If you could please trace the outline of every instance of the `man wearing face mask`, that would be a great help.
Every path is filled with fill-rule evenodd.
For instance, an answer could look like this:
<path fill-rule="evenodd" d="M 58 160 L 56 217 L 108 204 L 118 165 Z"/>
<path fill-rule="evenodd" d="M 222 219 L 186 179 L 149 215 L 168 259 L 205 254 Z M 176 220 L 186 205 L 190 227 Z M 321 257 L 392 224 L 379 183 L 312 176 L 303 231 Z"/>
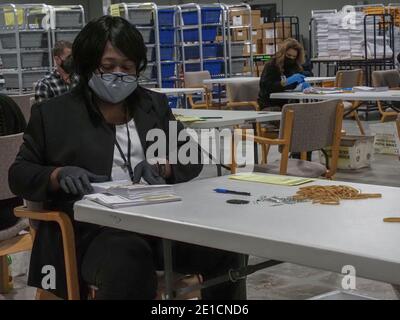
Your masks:
<path fill-rule="evenodd" d="M 73 65 L 71 52 L 72 48 L 72 44 L 67 41 L 57 41 L 52 51 L 55 69 L 49 74 L 37 82 L 35 89 L 35 101 L 39 102 L 64 94 L 74 87 L 77 83 L 77 78 L 73 70 Z"/>
<path fill-rule="evenodd" d="M 32 106 L 32 113 L 19 154 L 9 171 L 9 184 L 13 193 L 31 201 L 44 202 L 45 208 L 65 211 L 69 214 L 74 226 L 78 266 L 82 298 L 86 297 L 88 285 L 96 287 L 95 299 L 155 299 L 157 284 L 156 270 L 163 270 L 162 241 L 158 238 L 90 224 L 81 223 L 73 220 L 73 204 L 85 194 L 93 191 L 90 183 L 124 179 L 137 183 L 141 180 L 149 184 L 180 183 L 188 181 L 199 175 L 203 165 L 196 163 L 168 163 L 168 151 L 179 154 L 186 141 L 178 141 L 179 134 L 184 128 L 180 122 L 175 123 L 178 135 L 169 134 L 169 121 L 175 121 L 166 96 L 146 89 L 138 85 L 138 76 L 147 66 L 146 47 L 139 31 L 124 18 L 105 16 L 89 22 L 76 37 L 72 48 L 75 70 L 79 77 L 79 84 L 68 93 Z M 41 222 L 35 239 L 30 266 L 28 285 L 41 288 L 43 267 L 50 265 L 56 269 L 56 289 L 51 292 L 64 299 L 66 295 L 66 283 L 60 232 L 57 226 L 51 223 Z M 175 271 L 185 274 L 199 273 L 206 279 L 226 275 L 231 268 L 237 268 L 240 264 L 239 254 L 187 244 L 175 242 L 172 247 Z M 228 282 L 204 289 L 201 296 L 206 299 L 222 299 L 243 298 L 244 279 L 234 283 Z M 153 142 L 146 139 L 149 132 L 154 129 L 166 135 L 166 154 L 156 154 L 161 164 L 152 164 L 145 155 Z"/>
<path fill-rule="evenodd" d="M 310 86 L 304 81 L 305 75 L 304 76 L 302 66 L 305 60 L 304 49 L 298 41 L 294 39 L 286 39 L 281 48 L 276 54 L 274 58 L 265 65 L 260 80 L 260 87 L 258 103 L 261 109 L 280 111 L 283 105 L 288 102 L 284 100 L 275 100 L 270 99 L 270 94 L 287 90 L 292 90 L 296 88 L 302 90 Z"/>

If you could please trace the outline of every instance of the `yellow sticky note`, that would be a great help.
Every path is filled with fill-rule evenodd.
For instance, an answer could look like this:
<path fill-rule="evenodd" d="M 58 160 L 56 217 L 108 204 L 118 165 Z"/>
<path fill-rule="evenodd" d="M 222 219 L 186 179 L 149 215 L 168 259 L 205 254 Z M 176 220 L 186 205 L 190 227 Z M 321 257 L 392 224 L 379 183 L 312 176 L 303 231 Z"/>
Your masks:
<path fill-rule="evenodd" d="M 279 185 L 294 186 L 304 184 L 310 182 L 315 181 L 315 179 L 297 177 L 278 175 L 264 175 L 258 174 L 251 173 L 247 174 L 239 174 L 230 176 L 229 178 L 235 180 L 251 182 L 255 182 L 262 183 Z"/>
<path fill-rule="evenodd" d="M 198 117 L 190 116 L 179 115 L 175 114 L 175 119 L 182 122 L 190 122 L 203 121 L 205 120 Z"/>
<path fill-rule="evenodd" d="M 112 16 L 120 16 L 120 9 L 119 4 L 112 4 L 110 7 L 110 12 Z"/>

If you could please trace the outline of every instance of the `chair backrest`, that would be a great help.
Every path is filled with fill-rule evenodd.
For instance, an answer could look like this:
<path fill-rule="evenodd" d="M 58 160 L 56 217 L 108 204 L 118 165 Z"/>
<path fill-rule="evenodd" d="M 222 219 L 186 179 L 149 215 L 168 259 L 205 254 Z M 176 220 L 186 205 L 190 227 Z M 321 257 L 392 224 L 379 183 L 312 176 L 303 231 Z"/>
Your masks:
<path fill-rule="evenodd" d="M 254 80 L 248 80 L 241 82 L 227 83 L 226 88 L 228 103 L 245 102 L 250 102 L 254 104 L 257 104 L 259 92 L 259 80 L 258 79 Z M 255 107 L 248 106 L 253 109 Z"/>
<path fill-rule="evenodd" d="M 34 98 L 34 94 L 32 93 L 33 94 L 15 95 L 10 95 L 10 96 L 17 104 L 20 108 L 25 118 L 26 122 L 29 122 L 29 120 L 31 112 L 31 106 L 32 106 L 31 102 L 31 98 Z"/>
<path fill-rule="evenodd" d="M 373 71 L 372 74 L 372 80 L 373 86 L 378 87 L 386 87 L 393 88 L 400 87 L 400 72 L 394 69 L 393 70 L 389 70 Z"/>
<path fill-rule="evenodd" d="M 341 105 L 339 100 L 329 100 L 325 101 L 312 103 L 304 103 L 288 104 L 283 107 L 282 112 L 282 116 L 280 126 L 280 138 L 283 138 L 283 134 L 285 126 L 285 115 L 288 110 L 293 110 L 294 114 L 291 142 L 289 149 L 290 152 L 301 152 L 318 150 L 328 146 L 332 146 L 334 143 L 335 134 L 336 130 L 341 130 L 342 124 L 342 119 L 337 117 L 338 109 Z"/>
<path fill-rule="evenodd" d="M 209 71 L 197 71 L 195 72 L 185 72 L 184 75 L 184 84 L 186 88 L 197 88 L 202 87 L 204 86 L 203 81 L 204 80 L 211 79 L 211 76 Z M 206 85 L 208 89 L 212 89 L 212 85 L 211 84 L 207 85 Z"/>
<path fill-rule="evenodd" d="M 4 136 L 0 136 L 0 200 L 8 199 L 16 196 L 10 191 L 8 183 L 8 171 L 10 167 L 15 160 L 17 154 L 22 143 L 23 132 L 18 134 Z"/>
<path fill-rule="evenodd" d="M 361 86 L 362 84 L 363 71 L 360 69 L 355 69 L 353 70 L 339 70 L 336 75 L 336 81 L 335 85 L 336 87 L 345 88 L 350 88 L 356 86 Z"/>

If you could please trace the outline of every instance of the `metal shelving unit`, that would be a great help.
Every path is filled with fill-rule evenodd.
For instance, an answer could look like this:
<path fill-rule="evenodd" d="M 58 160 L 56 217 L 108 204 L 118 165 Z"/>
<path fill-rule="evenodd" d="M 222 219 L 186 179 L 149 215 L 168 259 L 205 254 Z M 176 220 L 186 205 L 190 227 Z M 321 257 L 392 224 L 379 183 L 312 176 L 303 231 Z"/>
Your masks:
<path fill-rule="evenodd" d="M 143 71 L 139 80 L 140 84 L 144 86 L 153 87 L 157 86 L 162 88 L 162 83 L 160 53 L 160 40 L 158 20 L 158 11 L 156 3 L 119 3 L 111 5 L 108 9 L 110 14 L 114 16 L 121 16 L 137 27 L 137 28 L 141 33 L 146 44 L 148 55 L 147 57 L 149 62 L 145 71 Z"/>
<path fill-rule="evenodd" d="M 52 69 L 51 40 L 51 32 L 43 18 L 49 16 L 50 10 L 49 6 L 42 4 L 25 4 L 21 5 L 9 4 L 2 4 L 0 7 L 0 55 L 2 62 L 2 68 L 0 71 L 5 81 L 5 88 L 7 93 L 19 93 L 31 91 L 35 82 L 45 76 Z"/>
<path fill-rule="evenodd" d="M 85 17 L 84 10 L 83 6 L 79 5 L 65 5 L 61 6 L 49 6 L 50 10 L 50 14 L 48 23 L 50 24 L 51 33 L 52 39 L 53 44 L 61 40 L 68 41 L 72 43 L 77 35 L 85 25 Z"/>
<path fill-rule="evenodd" d="M 243 48 L 247 45 L 251 47 L 252 43 L 252 14 L 250 4 L 245 3 L 234 5 L 224 5 L 225 11 L 227 42 L 228 75 L 231 77 L 238 76 L 248 76 L 253 74 L 253 50 L 250 50 L 248 58 L 243 56 Z M 247 12 L 247 24 L 235 25 L 232 18 L 235 12 L 240 13 Z M 244 35 L 245 33 L 247 38 L 243 40 L 233 41 L 233 34 L 234 30 L 242 30 Z M 249 72 L 244 72 L 245 65 L 249 66 Z"/>
<path fill-rule="evenodd" d="M 209 4 L 201 5 L 194 3 L 177 5 L 178 25 L 179 30 L 180 60 L 183 72 L 190 71 L 195 71 L 208 70 L 213 78 L 226 77 L 227 73 L 225 18 L 224 9 L 224 5 L 220 4 Z"/>

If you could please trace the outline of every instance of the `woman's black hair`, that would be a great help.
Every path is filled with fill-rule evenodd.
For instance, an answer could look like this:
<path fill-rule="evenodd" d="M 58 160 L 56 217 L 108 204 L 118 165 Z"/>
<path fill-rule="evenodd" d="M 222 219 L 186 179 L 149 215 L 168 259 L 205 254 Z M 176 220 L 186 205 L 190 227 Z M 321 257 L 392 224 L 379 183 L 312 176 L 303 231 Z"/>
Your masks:
<path fill-rule="evenodd" d="M 134 26 L 126 20 L 120 17 L 107 16 L 103 16 L 89 22 L 80 32 L 73 43 L 72 50 L 73 61 L 76 74 L 80 76 L 81 81 L 88 82 L 93 72 L 100 66 L 102 57 L 107 41 L 110 41 L 113 46 L 123 53 L 126 57 L 134 62 L 136 66 L 138 74 L 146 68 L 147 63 L 146 52 L 147 50 L 142 36 L 135 26 Z"/>

